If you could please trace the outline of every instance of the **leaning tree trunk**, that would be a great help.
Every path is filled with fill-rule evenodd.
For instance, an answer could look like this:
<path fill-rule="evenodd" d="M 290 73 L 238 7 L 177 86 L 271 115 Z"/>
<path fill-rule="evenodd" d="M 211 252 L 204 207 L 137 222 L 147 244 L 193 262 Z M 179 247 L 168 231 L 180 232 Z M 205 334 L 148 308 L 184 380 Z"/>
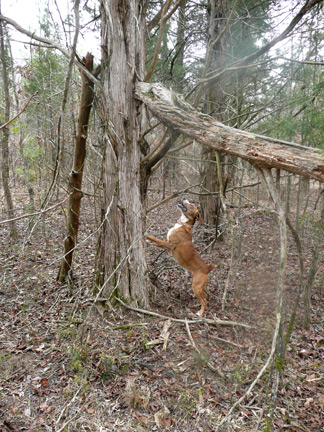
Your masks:
<path fill-rule="evenodd" d="M 158 119 L 178 133 L 182 133 L 196 140 L 206 146 L 241 158 L 260 168 L 265 167 L 278 168 L 313 179 L 324 182 L 324 157 L 321 150 L 260 135 L 232 128 L 214 120 L 210 116 L 199 113 L 179 95 L 167 89 L 160 84 L 138 83 L 136 87 L 136 97 L 143 102 Z"/>
<path fill-rule="evenodd" d="M 98 283 L 105 288 L 105 293 L 109 298 L 116 297 L 128 302 L 136 302 L 143 305 L 148 305 L 148 290 L 149 284 L 144 249 L 144 239 L 143 235 L 145 222 L 144 201 L 140 164 L 140 151 L 139 138 L 145 126 L 144 106 L 134 99 L 134 88 L 136 77 L 144 78 L 145 2 L 138 0 L 126 0 L 122 2 L 102 0 L 101 5 L 103 62 L 105 66 L 101 74 L 104 91 L 103 102 L 105 113 L 104 123 L 105 153 L 103 172 L 104 204 L 103 215 L 105 219 L 99 247 L 98 262 Z"/>
<path fill-rule="evenodd" d="M 81 71 L 82 84 L 81 91 L 81 96 L 79 113 L 77 130 L 75 140 L 74 157 L 72 170 L 70 176 L 69 183 L 71 190 L 71 195 L 69 200 L 69 204 L 67 222 L 67 234 L 64 241 L 64 252 L 57 279 L 59 282 L 63 282 L 68 275 L 71 268 L 74 249 L 76 244 L 79 227 L 81 200 L 83 196 L 82 189 L 82 182 L 86 151 L 86 145 L 88 126 L 93 100 L 94 92 L 93 88 L 95 84 Z M 89 52 L 82 62 L 89 72 L 93 73 L 93 57 Z"/>

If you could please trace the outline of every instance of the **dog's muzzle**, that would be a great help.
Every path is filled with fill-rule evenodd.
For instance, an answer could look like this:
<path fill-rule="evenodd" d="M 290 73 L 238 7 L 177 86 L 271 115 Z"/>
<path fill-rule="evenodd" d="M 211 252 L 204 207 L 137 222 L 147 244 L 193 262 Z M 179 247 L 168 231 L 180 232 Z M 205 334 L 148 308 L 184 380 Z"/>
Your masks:
<path fill-rule="evenodd" d="M 179 201 L 177 205 L 180 209 L 180 210 L 185 212 L 186 210 L 187 212 L 187 208 L 184 203 L 185 201 L 189 202 L 186 200 L 181 200 L 183 201 Z"/>

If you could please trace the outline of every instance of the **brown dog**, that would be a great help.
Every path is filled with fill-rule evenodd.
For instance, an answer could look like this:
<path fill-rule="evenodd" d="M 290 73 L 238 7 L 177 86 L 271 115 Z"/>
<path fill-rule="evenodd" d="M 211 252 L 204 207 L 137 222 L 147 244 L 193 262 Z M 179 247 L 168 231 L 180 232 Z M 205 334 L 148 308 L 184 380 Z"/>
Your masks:
<path fill-rule="evenodd" d="M 200 224 L 203 222 L 196 205 L 190 203 L 188 200 L 184 199 L 178 205 L 182 213 L 180 220 L 168 232 L 166 241 L 161 240 L 149 235 L 145 237 L 157 246 L 171 251 L 173 256 L 181 267 L 190 271 L 193 277 L 192 286 L 194 293 L 202 305 L 198 315 L 202 316 L 207 306 L 207 302 L 204 296 L 205 289 L 208 279 L 208 273 L 214 269 L 215 265 L 213 264 L 207 265 L 202 259 L 193 245 L 192 240 L 192 235 L 191 231 L 197 219 Z"/>

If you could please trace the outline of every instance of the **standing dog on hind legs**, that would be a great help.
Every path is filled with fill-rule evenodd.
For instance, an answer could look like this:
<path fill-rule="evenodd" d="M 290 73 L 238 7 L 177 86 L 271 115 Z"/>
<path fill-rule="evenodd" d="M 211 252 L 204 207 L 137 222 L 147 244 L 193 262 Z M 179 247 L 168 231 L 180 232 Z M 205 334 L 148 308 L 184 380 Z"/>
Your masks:
<path fill-rule="evenodd" d="M 192 284 L 192 288 L 195 295 L 202 305 L 198 315 L 202 316 L 207 306 L 207 302 L 204 296 L 206 292 L 208 299 L 209 295 L 205 289 L 208 279 L 208 273 L 214 269 L 214 264 L 207 265 L 202 259 L 197 251 L 194 247 L 192 241 L 192 235 L 191 230 L 197 220 L 202 224 L 202 219 L 196 205 L 190 203 L 187 199 L 183 199 L 178 205 L 182 213 L 180 219 L 168 232 L 166 241 L 161 240 L 149 235 L 145 237 L 157 246 L 169 250 L 180 266 L 191 272 L 193 277 Z"/>

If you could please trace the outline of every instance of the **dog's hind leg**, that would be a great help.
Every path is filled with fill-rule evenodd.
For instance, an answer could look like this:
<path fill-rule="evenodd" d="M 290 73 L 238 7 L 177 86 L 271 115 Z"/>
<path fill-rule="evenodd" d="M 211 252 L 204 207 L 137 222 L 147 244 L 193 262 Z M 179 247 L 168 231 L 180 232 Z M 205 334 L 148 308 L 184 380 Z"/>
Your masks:
<path fill-rule="evenodd" d="M 192 287 L 195 295 L 200 302 L 201 304 L 201 308 L 199 312 L 198 313 L 199 317 L 203 315 L 207 306 L 207 302 L 204 296 L 204 292 L 208 279 L 207 275 L 203 273 L 198 273 L 193 276 Z"/>

